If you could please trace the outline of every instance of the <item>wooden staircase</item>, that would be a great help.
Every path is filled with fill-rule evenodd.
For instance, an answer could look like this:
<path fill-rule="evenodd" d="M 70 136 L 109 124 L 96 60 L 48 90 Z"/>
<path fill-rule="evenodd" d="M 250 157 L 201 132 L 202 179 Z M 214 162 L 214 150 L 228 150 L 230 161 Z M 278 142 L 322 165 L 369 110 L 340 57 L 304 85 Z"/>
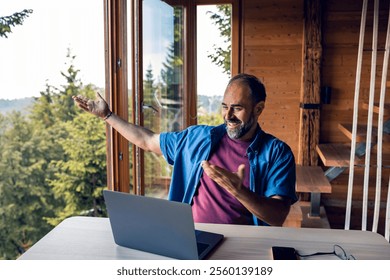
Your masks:
<path fill-rule="evenodd" d="M 312 227 L 330 227 L 326 212 L 323 206 L 321 206 L 321 194 L 330 194 L 332 190 L 331 182 L 343 173 L 350 166 L 352 131 L 352 124 L 339 123 L 338 128 L 350 141 L 347 143 L 335 143 L 321 144 L 317 145 L 316 150 L 322 163 L 328 169 L 324 172 L 320 166 L 297 166 L 296 174 L 297 178 L 296 189 L 297 193 L 310 193 L 310 202 L 300 201 L 294 204 L 285 223 L 293 226 Z M 354 165 L 363 167 L 365 166 L 366 140 L 366 134 L 367 130 L 365 125 L 358 125 L 356 138 L 355 161 Z M 386 120 L 383 125 L 383 143 L 390 143 L 390 104 L 386 104 L 384 108 L 384 119 Z M 371 156 L 371 166 L 376 167 L 376 154 L 377 130 L 373 126 L 372 135 L 372 143 L 370 148 Z M 382 164 L 383 168 L 390 168 L 390 144 L 388 148 L 383 150 L 382 159 Z M 379 104 L 374 104 L 373 113 L 379 114 Z M 361 107 L 367 111 L 369 107 L 368 103 L 363 103 Z M 389 81 L 386 88 L 390 87 Z"/>
<path fill-rule="evenodd" d="M 349 167 L 351 146 L 350 145 L 352 138 L 352 124 L 339 123 L 338 128 L 350 141 L 347 143 L 335 143 L 321 144 L 317 145 L 316 150 L 324 166 L 336 169 L 340 175 L 344 170 L 344 169 Z M 355 156 L 355 166 L 364 165 L 365 145 L 367 128 L 366 125 L 358 125 L 357 128 L 356 143 L 357 141 Z M 383 143 L 390 143 L 390 104 L 384 104 L 384 119 L 388 120 L 384 123 L 383 136 Z M 390 167 L 390 155 L 383 156 L 383 163 L 384 167 Z M 377 143 L 377 129 L 373 129 L 372 136 L 372 143 Z M 327 174 L 327 178 L 331 181 L 336 178 L 335 173 L 331 174 L 329 173 L 333 171 L 328 169 Z M 373 113 L 375 114 L 379 114 L 379 104 L 374 102 Z M 369 110 L 369 104 L 366 102 L 362 102 L 361 108 L 365 110 Z M 390 90 L 390 80 L 386 84 L 387 90 Z"/>
<path fill-rule="evenodd" d="M 338 128 L 349 140 L 349 143 L 329 143 L 317 145 L 316 150 L 320 159 L 324 166 L 328 168 L 325 172 L 325 175 L 329 182 L 331 182 L 337 178 L 347 170 L 348 172 L 350 165 L 352 133 L 352 124 L 339 123 Z M 390 169 L 390 104 L 386 104 L 384 108 L 384 117 L 382 145 L 382 170 Z M 365 164 L 366 142 L 366 134 L 367 130 L 365 125 L 358 125 L 357 128 L 356 143 L 355 160 L 354 164 L 355 168 L 360 168 L 362 174 L 363 172 Z M 377 153 L 376 149 L 377 137 L 377 127 L 373 126 L 372 133 L 372 143 L 370 149 L 370 168 L 377 168 Z M 374 104 L 373 114 L 379 114 L 379 104 Z M 353 203 L 354 207 L 361 207 L 360 204 L 359 198 Z M 368 103 L 364 103 L 360 106 L 364 109 L 368 110 Z M 358 180 L 353 185 L 358 185 L 362 182 Z M 370 196 L 374 196 L 373 191 L 370 191 Z M 357 190 L 361 186 L 357 186 Z"/>
<path fill-rule="evenodd" d="M 325 174 L 329 181 L 331 181 L 341 174 L 345 169 L 349 167 L 350 159 L 350 150 L 351 148 L 350 143 L 337 143 L 321 144 L 317 145 L 316 150 L 324 166 L 329 167 Z M 365 162 L 366 142 L 366 134 L 367 130 L 365 125 L 357 125 L 355 160 L 354 166 L 364 166 Z M 352 124 L 344 124 L 340 123 L 338 126 L 339 129 L 351 142 L 352 138 Z M 390 143 L 390 130 L 387 128 L 390 124 L 390 119 L 384 123 L 383 143 Z M 373 129 L 372 134 L 372 143 L 371 148 L 373 152 L 373 155 L 375 155 L 375 143 L 377 142 L 377 129 Z M 383 154 L 383 167 L 390 168 L 390 155 Z M 384 116 L 390 117 L 390 104 L 386 104 L 384 110 L 385 108 Z M 379 109 L 378 104 L 374 104 L 374 113 L 378 113 Z M 368 109 L 368 104 L 364 102 L 362 106 L 364 109 Z M 371 158 L 376 159 L 376 156 L 372 156 Z"/>

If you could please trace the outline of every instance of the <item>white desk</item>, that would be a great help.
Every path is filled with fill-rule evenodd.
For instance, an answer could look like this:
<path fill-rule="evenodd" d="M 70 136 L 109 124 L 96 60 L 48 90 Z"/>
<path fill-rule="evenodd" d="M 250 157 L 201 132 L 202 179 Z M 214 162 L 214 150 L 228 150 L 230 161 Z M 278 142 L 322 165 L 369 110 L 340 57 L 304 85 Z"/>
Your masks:
<path fill-rule="evenodd" d="M 241 226 L 237 225 L 196 224 L 197 229 L 210 231 L 224 234 L 225 238 L 223 242 L 209 258 L 219 260 L 230 259 L 234 260 L 253 259 L 272 259 L 271 246 L 288 246 L 293 247 L 302 254 L 306 254 L 321 251 L 332 251 L 334 243 L 341 245 L 347 253 L 352 255 L 357 259 L 363 259 L 390 260 L 390 245 L 383 236 L 372 232 L 364 231 L 298 228 Z M 31 259 L 44 260 L 54 259 L 59 260 L 89 260 L 138 259 L 144 260 L 151 259 L 167 259 L 166 257 L 122 247 L 115 244 L 113 238 L 108 218 L 74 217 L 65 220 L 56 227 L 28 250 L 18 259 L 25 260 Z M 338 259 L 332 255 L 323 255 L 309 258 L 312 259 Z"/>

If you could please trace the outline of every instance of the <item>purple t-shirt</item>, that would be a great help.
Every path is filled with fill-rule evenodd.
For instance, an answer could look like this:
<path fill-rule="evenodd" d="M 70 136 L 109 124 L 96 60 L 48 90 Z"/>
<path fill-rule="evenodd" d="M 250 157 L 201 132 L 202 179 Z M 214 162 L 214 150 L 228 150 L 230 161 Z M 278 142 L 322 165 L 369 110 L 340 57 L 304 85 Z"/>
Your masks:
<path fill-rule="evenodd" d="M 192 207 L 194 220 L 195 222 L 204 223 L 239 224 L 253 224 L 253 217 L 251 213 L 234 197 L 222 187 L 221 187 L 207 176 L 204 172 L 200 180 L 200 184 L 193 198 L 193 203 Z M 239 164 L 245 164 L 245 175 L 243 185 L 248 188 L 249 184 L 249 178 L 250 170 L 249 161 L 245 153 L 251 142 L 230 139 L 227 134 L 222 139 L 219 145 L 209 159 L 210 163 L 233 172 L 237 172 Z"/>

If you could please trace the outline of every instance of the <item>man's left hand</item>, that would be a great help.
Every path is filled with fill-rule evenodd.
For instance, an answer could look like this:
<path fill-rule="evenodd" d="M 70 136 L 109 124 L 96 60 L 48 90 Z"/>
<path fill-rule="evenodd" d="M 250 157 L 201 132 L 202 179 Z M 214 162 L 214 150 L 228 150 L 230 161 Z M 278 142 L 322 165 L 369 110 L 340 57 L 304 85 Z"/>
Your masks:
<path fill-rule="evenodd" d="M 231 172 L 225 169 L 219 167 L 215 165 L 211 164 L 207 161 L 202 161 L 202 167 L 207 175 L 220 186 L 225 189 L 234 196 L 236 196 L 242 187 L 242 185 L 244 178 L 245 165 L 241 164 L 238 168 L 237 172 Z"/>

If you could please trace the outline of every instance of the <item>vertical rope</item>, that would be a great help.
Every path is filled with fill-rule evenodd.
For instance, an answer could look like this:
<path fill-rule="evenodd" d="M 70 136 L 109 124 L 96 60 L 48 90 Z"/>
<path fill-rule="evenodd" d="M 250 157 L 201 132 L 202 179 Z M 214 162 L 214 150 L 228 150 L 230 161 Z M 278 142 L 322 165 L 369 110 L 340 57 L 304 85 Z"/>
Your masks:
<path fill-rule="evenodd" d="M 357 124 L 358 118 L 359 95 L 360 91 L 360 81 L 362 64 L 362 60 L 364 40 L 364 35 L 366 22 L 367 6 L 367 0 L 363 0 L 361 20 L 359 40 L 357 64 L 355 86 L 354 100 L 353 117 L 352 131 L 351 150 L 350 158 L 349 175 L 347 196 L 346 212 L 345 219 L 345 228 L 346 230 L 350 228 L 350 222 L 352 199 L 353 184 L 354 174 L 354 168 L 356 145 Z"/>
<path fill-rule="evenodd" d="M 380 212 L 381 194 L 382 166 L 382 151 L 383 135 L 384 113 L 384 108 L 386 89 L 386 85 L 388 65 L 389 60 L 390 38 L 390 4 L 389 7 L 388 22 L 385 49 L 382 68 L 382 74 L 380 96 L 379 104 L 378 125 L 378 129 L 377 152 L 377 164 L 376 185 L 374 211 L 372 232 L 377 232 L 378 225 L 379 221 Z M 389 198 L 385 201 L 387 201 L 387 210 L 390 206 L 389 205 L 390 203 Z M 387 226 L 388 220 L 386 217 L 385 224 L 387 230 Z"/>
<path fill-rule="evenodd" d="M 390 176 L 389 178 L 389 184 L 388 182 L 387 198 L 386 213 L 385 222 L 385 237 L 387 241 L 390 241 Z"/>
<path fill-rule="evenodd" d="M 363 194 L 362 220 L 362 230 L 366 231 L 367 227 L 368 196 L 369 180 L 370 162 L 372 135 L 373 108 L 374 104 L 375 90 L 376 67 L 377 53 L 378 22 L 379 0 L 375 0 L 374 3 L 373 33 L 373 35 L 371 61 L 370 90 L 369 95 L 369 104 L 367 126 L 366 144 L 365 163 L 364 177 Z"/>

